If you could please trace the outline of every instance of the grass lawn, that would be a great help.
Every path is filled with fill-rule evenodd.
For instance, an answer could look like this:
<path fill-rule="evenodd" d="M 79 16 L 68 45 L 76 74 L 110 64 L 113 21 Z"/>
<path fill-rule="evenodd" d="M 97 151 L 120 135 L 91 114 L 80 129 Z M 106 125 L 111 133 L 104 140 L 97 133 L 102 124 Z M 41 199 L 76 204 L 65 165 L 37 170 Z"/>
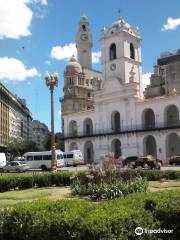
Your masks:
<path fill-rule="evenodd" d="M 163 181 L 150 181 L 149 184 L 148 191 L 155 192 L 153 191 L 166 190 L 179 188 L 180 190 L 180 180 L 163 180 L 165 181 L 161 180 Z"/>
<path fill-rule="evenodd" d="M 70 187 L 46 187 L 44 188 L 34 188 L 23 190 L 17 191 L 19 190 L 4 192 L 5 193 L 0 193 L 0 207 L 1 207 L 13 204 L 24 201 L 30 201 L 39 199 L 46 198 L 54 200 L 64 198 L 70 198 L 71 196 L 71 194 Z"/>
<path fill-rule="evenodd" d="M 65 198 L 63 199 L 68 199 L 72 198 L 70 187 L 45 187 L 43 188 L 34 188 L 23 190 L 7 191 L 9 192 L 0 193 L 0 207 L 2 207 L 14 204 L 19 202 L 26 201 L 31 201 L 44 198 L 55 200 Z M 150 181 L 149 184 L 148 191 L 152 192 L 156 191 L 174 189 L 180 189 L 180 180 L 165 180 L 163 181 Z"/>

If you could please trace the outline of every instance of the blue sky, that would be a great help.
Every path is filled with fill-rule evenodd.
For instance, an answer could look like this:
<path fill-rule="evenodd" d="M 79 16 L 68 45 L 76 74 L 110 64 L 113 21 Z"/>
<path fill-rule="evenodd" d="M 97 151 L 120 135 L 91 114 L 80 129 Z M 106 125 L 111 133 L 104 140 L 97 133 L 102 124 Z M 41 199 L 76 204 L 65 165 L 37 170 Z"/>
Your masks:
<path fill-rule="evenodd" d="M 142 54 L 144 81 L 148 81 L 148 76 L 153 70 L 154 65 L 161 52 L 168 51 L 173 51 L 180 48 L 180 0 L 167 1 L 161 0 L 153 0 L 149 1 L 141 0 L 79 0 L 6 0 L 0 0 L 0 81 L 11 91 L 27 101 L 27 105 L 32 113 L 34 119 L 38 119 L 46 124 L 50 127 L 50 98 L 49 91 L 44 82 L 44 74 L 47 70 L 52 74 L 57 70 L 59 74 L 59 85 L 55 92 L 55 129 L 58 133 L 61 129 L 60 106 L 59 99 L 63 94 L 62 90 L 63 86 L 63 72 L 69 56 L 74 53 L 75 49 L 74 45 L 75 41 L 75 35 L 77 31 L 79 18 L 83 14 L 88 16 L 93 37 L 93 54 L 94 68 L 100 70 L 101 68 L 99 56 L 100 47 L 99 42 L 100 31 L 103 26 L 109 27 L 118 17 L 118 9 L 120 9 L 122 17 L 133 26 L 139 26 L 142 38 Z"/>

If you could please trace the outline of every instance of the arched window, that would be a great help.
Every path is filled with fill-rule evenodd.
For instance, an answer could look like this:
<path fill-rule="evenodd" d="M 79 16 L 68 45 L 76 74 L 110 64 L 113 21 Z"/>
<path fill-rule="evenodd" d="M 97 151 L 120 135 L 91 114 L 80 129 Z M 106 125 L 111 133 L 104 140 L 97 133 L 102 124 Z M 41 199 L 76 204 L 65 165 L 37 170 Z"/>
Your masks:
<path fill-rule="evenodd" d="M 151 129 L 155 128 L 155 115 L 153 110 L 149 108 L 147 110 L 146 108 L 143 112 L 142 117 L 143 127 L 146 129 Z"/>
<path fill-rule="evenodd" d="M 93 123 L 91 119 L 90 118 L 86 118 L 83 123 L 83 127 L 84 133 L 85 135 L 89 135 L 93 134 Z"/>
<path fill-rule="evenodd" d="M 77 136 L 78 131 L 77 122 L 75 120 L 71 120 L 69 124 L 69 132 L 70 136 Z"/>
<path fill-rule="evenodd" d="M 168 106 L 167 106 L 164 112 L 164 116 L 165 120 L 164 120 L 165 122 L 165 126 L 174 126 L 179 124 L 179 113 L 178 109 L 176 105 L 170 105 Z"/>
<path fill-rule="evenodd" d="M 86 31 L 86 25 L 83 24 L 82 27 L 83 31 Z"/>
<path fill-rule="evenodd" d="M 131 59 L 135 59 L 135 53 L 134 46 L 131 42 L 130 45 L 130 57 Z"/>
<path fill-rule="evenodd" d="M 155 136 L 150 135 L 146 137 L 145 136 L 144 143 L 144 155 L 151 155 L 155 157 L 157 156 L 157 148 L 156 141 L 154 137 Z"/>
<path fill-rule="evenodd" d="M 118 158 L 122 155 L 121 148 L 121 143 L 119 139 L 114 139 L 111 144 L 111 150 L 114 154 L 114 158 L 117 159 Z"/>
<path fill-rule="evenodd" d="M 166 151 L 167 157 L 176 156 L 176 155 L 180 155 L 180 147 L 179 149 L 180 143 L 180 137 L 176 134 L 178 133 L 171 133 L 167 136 L 166 141 Z"/>
<path fill-rule="evenodd" d="M 78 150 L 78 146 L 76 142 L 72 142 L 70 145 L 69 149 L 70 151 L 74 150 Z"/>
<path fill-rule="evenodd" d="M 110 51 L 109 54 L 110 60 L 112 60 L 116 59 L 116 47 L 115 43 L 112 43 L 110 47 Z"/>
<path fill-rule="evenodd" d="M 92 163 L 94 160 L 94 152 L 93 143 L 91 141 L 87 141 L 84 145 L 84 159 L 86 163 Z"/>
<path fill-rule="evenodd" d="M 112 113 L 111 116 L 111 126 L 112 130 L 116 131 L 120 131 L 121 128 L 120 123 L 120 113 L 116 111 Z"/>

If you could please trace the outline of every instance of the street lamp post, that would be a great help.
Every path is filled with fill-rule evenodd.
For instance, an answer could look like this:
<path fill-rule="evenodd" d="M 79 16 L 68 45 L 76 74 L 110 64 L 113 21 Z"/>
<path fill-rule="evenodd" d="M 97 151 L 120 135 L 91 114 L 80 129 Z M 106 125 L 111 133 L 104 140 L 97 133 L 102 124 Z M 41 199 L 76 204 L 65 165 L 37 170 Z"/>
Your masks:
<path fill-rule="evenodd" d="M 52 153 L 51 164 L 51 169 L 52 171 L 56 171 L 56 158 L 55 149 L 56 151 L 55 142 L 54 125 L 54 101 L 53 97 L 54 89 L 55 85 L 57 88 L 58 84 L 58 74 L 56 71 L 52 77 L 47 71 L 45 74 L 45 78 L 46 84 L 49 88 L 50 89 L 51 101 L 51 149 Z"/>

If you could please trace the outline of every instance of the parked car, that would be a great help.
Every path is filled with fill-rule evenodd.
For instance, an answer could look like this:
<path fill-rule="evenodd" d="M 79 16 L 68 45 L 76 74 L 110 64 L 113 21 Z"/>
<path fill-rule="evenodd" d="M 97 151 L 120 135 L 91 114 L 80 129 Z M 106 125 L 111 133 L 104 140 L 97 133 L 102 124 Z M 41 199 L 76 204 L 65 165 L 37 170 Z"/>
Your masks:
<path fill-rule="evenodd" d="M 139 157 L 137 161 L 135 161 L 135 168 L 140 168 L 138 167 L 145 168 L 149 168 L 154 169 L 152 168 L 160 169 L 162 165 L 162 161 L 158 159 L 157 159 L 151 155 L 149 155 L 145 156 Z"/>
<path fill-rule="evenodd" d="M 6 164 L 6 157 L 5 153 L 0 152 L 0 169 L 2 169 Z"/>
<path fill-rule="evenodd" d="M 12 160 L 15 161 L 25 161 L 25 157 L 21 156 L 20 157 L 16 157 Z"/>
<path fill-rule="evenodd" d="M 131 168 L 134 168 L 135 164 L 135 160 L 136 162 L 138 160 L 138 156 L 130 156 L 126 158 L 125 158 L 122 163 L 124 165 L 122 166 L 127 166 Z"/>
<path fill-rule="evenodd" d="M 29 167 L 25 162 L 21 161 L 10 161 L 12 162 L 8 162 L 6 166 L 3 167 L 3 171 L 6 172 L 24 172 L 30 169 L 29 168 Z"/>
<path fill-rule="evenodd" d="M 180 156 L 172 156 L 171 158 L 170 156 L 169 164 L 172 165 L 177 166 L 175 165 L 180 165 Z"/>

